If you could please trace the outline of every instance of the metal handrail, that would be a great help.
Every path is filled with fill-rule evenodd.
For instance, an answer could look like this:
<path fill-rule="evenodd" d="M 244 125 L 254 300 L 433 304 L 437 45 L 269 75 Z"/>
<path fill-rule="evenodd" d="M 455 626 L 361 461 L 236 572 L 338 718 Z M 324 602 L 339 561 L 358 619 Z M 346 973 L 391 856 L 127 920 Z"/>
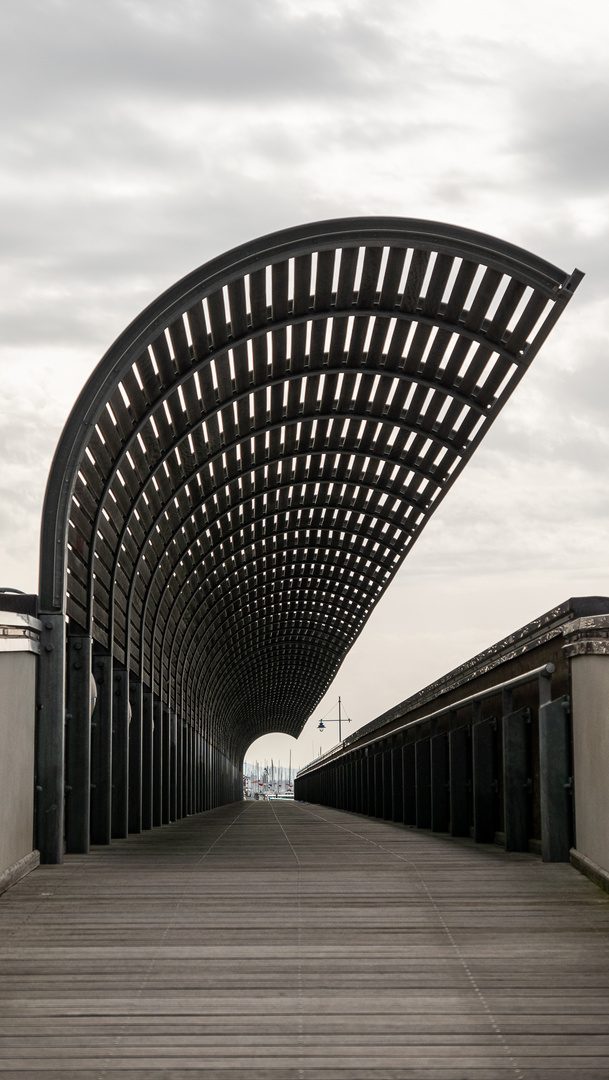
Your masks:
<path fill-rule="evenodd" d="M 552 674 L 556 671 L 555 665 L 550 662 L 539 667 L 464 698 L 402 725 L 382 735 L 372 738 L 361 744 L 346 746 L 346 740 L 328 752 L 321 758 L 316 759 L 302 770 L 297 773 L 297 777 L 316 770 L 321 767 L 331 755 L 335 754 L 339 746 L 344 751 L 350 752 L 362 750 L 386 737 L 395 735 L 428 722 L 482 700 L 513 689 L 536 679 L 545 680 L 550 683 Z M 543 699 L 550 700 L 549 687 Z"/>

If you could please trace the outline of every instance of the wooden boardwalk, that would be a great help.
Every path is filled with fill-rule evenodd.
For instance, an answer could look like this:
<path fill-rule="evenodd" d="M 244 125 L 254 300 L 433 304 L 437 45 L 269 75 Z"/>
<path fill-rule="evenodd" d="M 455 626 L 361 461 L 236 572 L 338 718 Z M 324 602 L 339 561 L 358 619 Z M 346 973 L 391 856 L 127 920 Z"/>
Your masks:
<path fill-rule="evenodd" d="M 41 867 L 0 898 L 0 1072 L 2 1078 L 52 1080 L 187 1080 L 245 1080 L 396 1080 L 410 1077 L 449 1080 L 609 1078 L 609 897 L 567 865 L 544 865 L 534 856 L 516 855 L 308 804 L 247 802 L 226 807 L 78 856 L 69 856 L 62 867 Z"/>

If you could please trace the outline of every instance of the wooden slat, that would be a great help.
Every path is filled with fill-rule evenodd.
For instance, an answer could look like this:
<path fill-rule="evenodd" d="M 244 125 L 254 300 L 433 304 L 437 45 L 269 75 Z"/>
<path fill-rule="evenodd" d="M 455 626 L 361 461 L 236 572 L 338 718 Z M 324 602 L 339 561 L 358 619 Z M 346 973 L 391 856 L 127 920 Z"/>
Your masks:
<path fill-rule="evenodd" d="M 607 976 L 608 898 L 568 865 L 544 864 L 533 855 L 511 854 L 309 804 L 248 802 L 229 806 L 97 849 L 88 857 L 67 855 L 63 867 L 39 867 L 0 899 L 0 1070 L 10 1080 L 28 1076 L 90 1080 L 105 1073 L 134 1079 L 192 1075 L 238 1080 L 252 1073 L 296 1080 L 342 1080 L 346 1077 L 459 1079 L 465 1076 L 575 1080 L 609 1075 L 609 994 Z"/>

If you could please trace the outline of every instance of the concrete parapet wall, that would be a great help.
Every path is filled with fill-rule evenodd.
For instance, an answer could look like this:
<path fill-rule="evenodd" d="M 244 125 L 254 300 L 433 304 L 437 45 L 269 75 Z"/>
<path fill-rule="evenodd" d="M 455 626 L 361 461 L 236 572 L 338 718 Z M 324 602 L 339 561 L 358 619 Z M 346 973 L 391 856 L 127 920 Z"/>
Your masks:
<path fill-rule="evenodd" d="M 581 618 L 564 631 L 567 642 L 564 651 L 570 662 L 573 730 L 573 755 L 576 831 L 575 843 L 576 853 L 584 857 L 579 868 L 585 872 L 589 862 L 609 876 L 609 614 L 593 617 Z"/>
<path fill-rule="evenodd" d="M 36 684 L 39 622 L 29 615 L 12 612 L 0 611 L 0 893 L 37 865 L 37 854 L 33 850 L 33 814 Z"/>

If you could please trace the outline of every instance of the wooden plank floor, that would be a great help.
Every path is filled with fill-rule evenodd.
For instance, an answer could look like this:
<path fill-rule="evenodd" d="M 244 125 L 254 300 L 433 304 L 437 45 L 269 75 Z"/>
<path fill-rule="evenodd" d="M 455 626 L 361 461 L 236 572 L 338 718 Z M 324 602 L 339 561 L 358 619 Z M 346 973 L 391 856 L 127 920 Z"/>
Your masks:
<path fill-rule="evenodd" d="M 227 806 L 81 856 L 69 856 L 62 867 L 41 867 L 0 898 L 0 1072 L 2 1079 L 175 1080 L 244 1080 L 396 1080 L 409 1077 L 449 1080 L 609 1078 L 609 897 L 567 865 L 544 865 L 534 856 L 516 855 L 307 804 L 249 802 Z"/>

